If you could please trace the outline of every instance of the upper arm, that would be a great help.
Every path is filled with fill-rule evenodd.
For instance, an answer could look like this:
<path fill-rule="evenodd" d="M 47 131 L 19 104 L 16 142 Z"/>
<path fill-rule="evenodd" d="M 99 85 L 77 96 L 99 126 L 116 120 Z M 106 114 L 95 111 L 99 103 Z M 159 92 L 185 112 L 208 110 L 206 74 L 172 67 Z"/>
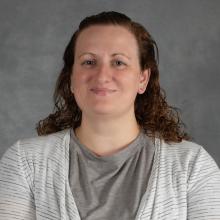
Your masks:
<path fill-rule="evenodd" d="M 191 168 L 191 173 L 188 180 L 188 195 L 187 193 L 188 206 L 187 213 L 188 211 L 187 219 L 192 220 L 192 219 L 207 220 L 215 220 L 220 219 L 220 171 L 217 165 L 210 155 L 206 152 L 204 148 L 201 147 L 199 152 Z"/>
<path fill-rule="evenodd" d="M 20 219 L 26 220 L 30 220 L 35 219 L 35 208 L 33 191 L 31 183 L 31 176 L 30 178 L 31 173 L 23 151 L 21 150 L 18 142 L 9 148 L 3 156 L 0 161 L 0 219 L 9 220 L 15 219 L 22 220 Z"/>

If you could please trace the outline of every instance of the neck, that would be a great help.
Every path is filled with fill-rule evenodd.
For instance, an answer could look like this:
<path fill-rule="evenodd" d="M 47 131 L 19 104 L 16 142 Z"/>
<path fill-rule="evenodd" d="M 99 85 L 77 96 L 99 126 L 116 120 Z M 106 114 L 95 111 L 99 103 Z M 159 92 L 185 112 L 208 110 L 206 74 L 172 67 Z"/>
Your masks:
<path fill-rule="evenodd" d="M 75 130 L 75 134 L 80 141 L 84 145 L 97 155 L 102 156 L 110 155 L 124 148 L 136 138 L 140 131 L 140 127 L 138 125 L 134 114 L 134 117 L 129 117 L 129 119 L 125 116 L 114 120 L 108 119 L 103 120 L 93 119 L 82 116 L 82 121 L 80 126 Z"/>

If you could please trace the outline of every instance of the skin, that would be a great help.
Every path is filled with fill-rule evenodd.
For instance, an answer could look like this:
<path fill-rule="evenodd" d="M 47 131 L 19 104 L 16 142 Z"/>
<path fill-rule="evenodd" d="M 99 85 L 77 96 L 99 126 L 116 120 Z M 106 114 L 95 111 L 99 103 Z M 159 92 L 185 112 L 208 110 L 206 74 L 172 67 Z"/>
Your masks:
<path fill-rule="evenodd" d="M 82 125 L 75 130 L 75 134 L 82 143 L 94 153 L 99 156 L 108 156 L 124 148 L 137 137 L 140 129 L 135 118 L 134 107 L 134 102 L 138 93 L 141 94 L 145 91 L 150 77 L 150 70 L 148 69 L 141 71 L 138 56 L 138 48 L 136 40 L 132 33 L 125 28 L 120 26 L 107 25 L 94 25 L 82 31 L 78 37 L 76 44 L 74 64 L 72 69 L 71 82 L 71 90 L 74 95 L 78 105 L 82 111 Z"/>

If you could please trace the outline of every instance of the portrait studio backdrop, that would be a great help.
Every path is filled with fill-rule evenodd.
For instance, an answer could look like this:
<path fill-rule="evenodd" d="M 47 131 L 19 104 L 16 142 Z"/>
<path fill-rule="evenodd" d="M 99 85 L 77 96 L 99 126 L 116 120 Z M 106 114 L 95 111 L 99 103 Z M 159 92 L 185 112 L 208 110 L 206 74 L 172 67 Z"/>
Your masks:
<path fill-rule="evenodd" d="M 220 104 L 219 100 L 220 92 L 220 60 L 220 0 L 208 0 L 181 1 L 167 0 L 120 1 L 114 0 L 85 0 L 79 1 L 75 0 L 62 0 L 30 1 L 26 0 L 16 1 L 1 0 L 0 5 L 0 134 L 0 157 L 13 143 L 19 139 L 36 136 L 35 125 L 41 119 L 47 116 L 52 110 L 53 106 L 52 97 L 56 80 L 62 65 L 62 58 L 65 47 L 78 24 L 85 16 L 101 12 L 112 10 L 124 13 L 133 19 L 143 24 L 150 32 L 158 44 L 160 55 L 160 61 L 159 65 L 161 86 L 166 90 L 168 103 L 181 109 L 182 118 L 195 142 L 204 146 L 220 166 Z"/>

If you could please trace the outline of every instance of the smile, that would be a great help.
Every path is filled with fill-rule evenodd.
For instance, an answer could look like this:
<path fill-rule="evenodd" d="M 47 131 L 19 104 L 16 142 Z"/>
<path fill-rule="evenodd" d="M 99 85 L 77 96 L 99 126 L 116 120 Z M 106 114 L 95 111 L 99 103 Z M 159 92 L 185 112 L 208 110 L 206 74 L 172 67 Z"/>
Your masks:
<path fill-rule="evenodd" d="M 116 90 L 105 88 L 94 88 L 90 90 L 97 95 L 104 96 L 105 96 L 109 94 L 113 94 L 112 93 L 116 92 Z"/>

